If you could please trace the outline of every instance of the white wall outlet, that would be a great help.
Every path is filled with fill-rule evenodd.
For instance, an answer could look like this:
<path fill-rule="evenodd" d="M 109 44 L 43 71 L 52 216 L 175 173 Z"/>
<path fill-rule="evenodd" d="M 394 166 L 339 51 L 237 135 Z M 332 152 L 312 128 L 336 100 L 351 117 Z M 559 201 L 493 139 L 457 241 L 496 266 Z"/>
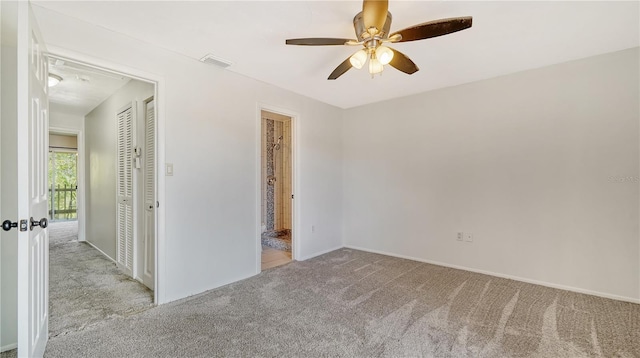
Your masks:
<path fill-rule="evenodd" d="M 166 163 L 166 176 L 173 176 L 174 168 L 172 163 Z"/>
<path fill-rule="evenodd" d="M 457 232 L 457 238 L 456 236 L 457 241 L 463 241 L 463 236 L 464 236 L 463 232 Z"/>
<path fill-rule="evenodd" d="M 473 242 L 473 234 L 471 233 L 464 233 L 464 237 L 466 242 Z"/>

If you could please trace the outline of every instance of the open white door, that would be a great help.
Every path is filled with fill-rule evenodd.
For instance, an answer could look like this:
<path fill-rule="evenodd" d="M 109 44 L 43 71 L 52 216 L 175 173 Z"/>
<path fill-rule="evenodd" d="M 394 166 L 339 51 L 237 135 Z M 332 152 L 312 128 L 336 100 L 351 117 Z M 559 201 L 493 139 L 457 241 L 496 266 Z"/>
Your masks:
<path fill-rule="evenodd" d="M 47 222 L 47 195 L 48 87 L 48 63 L 45 53 L 45 46 L 36 24 L 29 2 L 18 2 L 17 39 L 17 144 L 17 171 L 18 217 L 20 221 L 18 237 L 18 357 L 39 357 L 43 355 L 48 337 L 48 282 L 49 248 Z"/>

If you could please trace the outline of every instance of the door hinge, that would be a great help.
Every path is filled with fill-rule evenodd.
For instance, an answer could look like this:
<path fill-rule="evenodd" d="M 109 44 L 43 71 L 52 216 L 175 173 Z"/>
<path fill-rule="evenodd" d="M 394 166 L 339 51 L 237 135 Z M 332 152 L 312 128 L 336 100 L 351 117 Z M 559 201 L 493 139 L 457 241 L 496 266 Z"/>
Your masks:
<path fill-rule="evenodd" d="M 20 231 L 27 231 L 28 225 L 28 220 L 24 219 L 22 220 L 20 220 Z"/>

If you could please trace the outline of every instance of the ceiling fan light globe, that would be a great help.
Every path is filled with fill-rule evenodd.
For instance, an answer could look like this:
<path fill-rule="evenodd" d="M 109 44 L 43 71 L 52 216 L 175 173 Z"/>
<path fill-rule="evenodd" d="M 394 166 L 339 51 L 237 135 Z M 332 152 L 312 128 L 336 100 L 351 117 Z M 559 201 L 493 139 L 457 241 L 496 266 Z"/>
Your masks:
<path fill-rule="evenodd" d="M 383 64 L 376 58 L 372 58 L 369 63 L 369 73 L 372 75 L 381 73 L 384 69 Z"/>
<path fill-rule="evenodd" d="M 359 50 L 350 57 L 350 61 L 351 65 L 357 69 L 361 69 L 363 67 L 366 62 L 368 57 L 367 53 L 363 50 Z"/>
<path fill-rule="evenodd" d="M 392 50 L 389 48 L 385 46 L 379 46 L 376 50 L 376 57 L 380 62 L 383 65 L 389 64 L 393 58 L 394 54 Z"/>

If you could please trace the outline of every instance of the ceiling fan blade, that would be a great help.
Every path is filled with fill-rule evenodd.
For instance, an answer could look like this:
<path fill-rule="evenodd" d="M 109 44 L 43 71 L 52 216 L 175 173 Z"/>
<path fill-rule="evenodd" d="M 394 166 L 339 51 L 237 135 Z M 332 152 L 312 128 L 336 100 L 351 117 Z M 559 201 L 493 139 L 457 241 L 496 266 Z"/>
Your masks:
<path fill-rule="evenodd" d="M 371 27 L 375 27 L 380 31 L 382 31 L 387 18 L 388 6 L 388 0 L 363 0 L 363 21 L 365 26 L 365 30 Z"/>
<path fill-rule="evenodd" d="M 337 45 L 346 45 L 348 42 L 353 41 L 357 42 L 357 40 L 336 38 L 300 38 L 298 39 L 287 39 L 286 42 L 287 45 L 293 45 L 314 46 Z"/>
<path fill-rule="evenodd" d="M 450 18 L 431 21 L 416 25 L 393 33 L 392 36 L 399 34 L 403 37 L 398 42 L 405 42 L 425 39 L 445 35 L 466 29 L 472 27 L 472 17 L 468 16 L 469 17 L 464 17 Z"/>
<path fill-rule="evenodd" d="M 394 55 L 392 59 L 389 64 L 400 71 L 410 75 L 418 71 L 419 69 L 415 63 L 408 57 L 402 53 L 394 49 L 389 48 L 393 51 Z"/>
<path fill-rule="evenodd" d="M 329 75 L 328 80 L 334 80 L 336 79 L 348 71 L 352 66 L 350 62 L 350 57 L 343 62 Z"/>

